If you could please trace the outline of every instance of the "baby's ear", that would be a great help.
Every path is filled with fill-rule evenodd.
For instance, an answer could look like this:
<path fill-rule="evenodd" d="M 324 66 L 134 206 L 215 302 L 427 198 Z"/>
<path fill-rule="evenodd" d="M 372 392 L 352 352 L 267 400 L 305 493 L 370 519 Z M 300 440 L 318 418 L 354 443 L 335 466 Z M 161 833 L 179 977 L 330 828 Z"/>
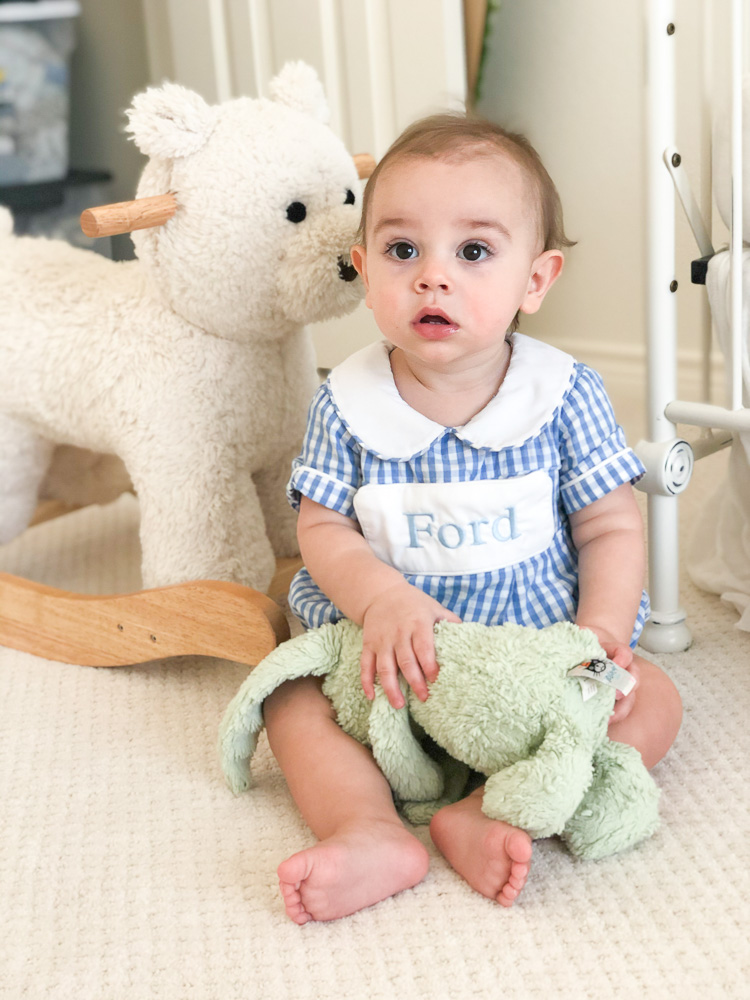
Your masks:
<path fill-rule="evenodd" d="M 311 66 L 301 61 L 286 63 L 277 76 L 269 82 L 269 93 L 272 99 L 293 109 L 310 115 L 325 125 L 330 121 L 330 111 L 322 85 L 316 72 Z"/>
<path fill-rule="evenodd" d="M 148 156 L 163 159 L 172 159 L 189 155 L 202 147 L 211 135 L 216 119 L 216 109 L 209 106 L 199 94 L 177 84 L 165 83 L 162 87 L 148 89 L 134 98 L 131 108 L 127 110 L 128 123 L 126 129 L 132 136 L 139 149 Z"/>
<path fill-rule="evenodd" d="M 535 260 L 526 295 L 519 308 L 523 314 L 532 314 L 538 311 L 547 293 L 560 275 L 564 264 L 564 258 L 561 251 L 554 249 L 544 252 Z"/>

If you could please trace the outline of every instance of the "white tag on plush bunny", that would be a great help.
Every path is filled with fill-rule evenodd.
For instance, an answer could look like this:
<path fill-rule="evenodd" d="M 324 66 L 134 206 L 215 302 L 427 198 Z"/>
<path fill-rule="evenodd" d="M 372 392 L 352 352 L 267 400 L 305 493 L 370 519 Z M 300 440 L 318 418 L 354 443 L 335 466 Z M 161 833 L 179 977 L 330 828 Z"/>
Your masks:
<path fill-rule="evenodd" d="M 626 670 L 618 666 L 614 661 L 607 659 L 593 659 L 577 665 L 569 671 L 568 676 L 575 677 L 579 679 L 584 700 L 585 701 L 596 693 L 595 683 L 604 684 L 612 687 L 626 695 L 632 691 L 635 685 L 635 678 Z"/>

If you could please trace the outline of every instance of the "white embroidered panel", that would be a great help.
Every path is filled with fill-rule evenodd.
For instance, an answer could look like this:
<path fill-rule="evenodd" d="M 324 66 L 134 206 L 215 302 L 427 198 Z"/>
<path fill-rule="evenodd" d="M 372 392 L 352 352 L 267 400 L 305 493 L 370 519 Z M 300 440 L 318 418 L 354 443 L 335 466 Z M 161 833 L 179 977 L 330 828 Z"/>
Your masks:
<path fill-rule="evenodd" d="M 379 558 L 404 573 L 448 575 L 491 571 L 512 565 L 542 552 L 552 543 L 555 527 L 551 478 L 544 469 L 526 475 L 508 479 L 432 484 L 367 484 L 355 493 L 354 508 L 364 535 Z"/>

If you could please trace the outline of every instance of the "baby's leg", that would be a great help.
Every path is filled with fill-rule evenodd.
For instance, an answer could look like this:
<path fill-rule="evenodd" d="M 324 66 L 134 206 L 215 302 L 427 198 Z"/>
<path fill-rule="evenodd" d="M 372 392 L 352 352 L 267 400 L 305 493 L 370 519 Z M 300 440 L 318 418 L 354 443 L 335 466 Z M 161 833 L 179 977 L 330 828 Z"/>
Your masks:
<path fill-rule="evenodd" d="M 625 717 L 611 724 L 608 731 L 610 739 L 635 747 L 640 753 L 647 768 L 651 769 L 663 758 L 673 743 L 679 729 L 682 717 L 682 703 L 678 692 L 671 680 L 660 668 L 636 655 L 633 662 L 638 674 L 638 684 L 631 696 L 633 706 Z"/>
<path fill-rule="evenodd" d="M 395 809 L 390 788 L 369 751 L 343 731 L 336 722 L 333 710 L 315 678 L 305 678 L 285 683 L 264 702 L 264 714 L 270 745 L 286 778 L 292 796 L 319 843 L 286 859 L 278 868 L 280 887 L 288 915 L 300 925 L 310 920 L 331 920 L 347 915 L 419 883 L 427 872 L 429 860 L 427 849 L 404 826 Z"/>
<path fill-rule="evenodd" d="M 512 905 L 525 884 L 529 872 L 532 852 L 532 841 L 527 833 L 500 821 L 491 820 L 481 810 L 484 791 L 483 786 L 455 804 L 442 808 L 432 819 L 430 830 L 434 843 L 454 869 L 477 891 L 505 906 Z"/>

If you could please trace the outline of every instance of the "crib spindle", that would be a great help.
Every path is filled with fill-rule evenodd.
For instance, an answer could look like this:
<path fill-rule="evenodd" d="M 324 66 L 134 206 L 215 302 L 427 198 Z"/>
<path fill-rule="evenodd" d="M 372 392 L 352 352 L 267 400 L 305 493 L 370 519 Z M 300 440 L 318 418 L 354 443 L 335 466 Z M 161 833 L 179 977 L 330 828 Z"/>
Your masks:
<path fill-rule="evenodd" d="M 730 406 L 734 411 L 742 407 L 742 347 L 743 325 L 743 78 L 744 0 L 732 0 L 732 61 L 731 152 L 732 175 L 731 240 L 730 244 L 731 264 L 731 346 L 730 367 Z"/>

